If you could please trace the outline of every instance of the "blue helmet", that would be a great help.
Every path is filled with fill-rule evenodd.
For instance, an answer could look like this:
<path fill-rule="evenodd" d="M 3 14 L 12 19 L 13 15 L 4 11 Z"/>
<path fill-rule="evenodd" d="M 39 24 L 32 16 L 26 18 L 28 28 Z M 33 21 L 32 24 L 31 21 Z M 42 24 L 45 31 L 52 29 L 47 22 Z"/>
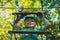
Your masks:
<path fill-rule="evenodd" d="M 33 19 L 36 23 L 36 20 L 34 16 L 26 16 L 24 20 L 24 21 L 28 19 L 29 18 Z"/>

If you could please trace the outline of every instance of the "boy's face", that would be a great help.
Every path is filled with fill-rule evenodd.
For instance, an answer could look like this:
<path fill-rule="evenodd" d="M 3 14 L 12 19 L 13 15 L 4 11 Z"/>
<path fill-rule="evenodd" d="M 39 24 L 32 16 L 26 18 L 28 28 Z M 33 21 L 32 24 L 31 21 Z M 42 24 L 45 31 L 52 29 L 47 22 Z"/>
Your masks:
<path fill-rule="evenodd" d="M 34 20 L 30 18 L 29 17 L 26 21 L 25 19 L 24 26 L 27 27 L 35 27 L 35 23 L 36 24 Z"/>

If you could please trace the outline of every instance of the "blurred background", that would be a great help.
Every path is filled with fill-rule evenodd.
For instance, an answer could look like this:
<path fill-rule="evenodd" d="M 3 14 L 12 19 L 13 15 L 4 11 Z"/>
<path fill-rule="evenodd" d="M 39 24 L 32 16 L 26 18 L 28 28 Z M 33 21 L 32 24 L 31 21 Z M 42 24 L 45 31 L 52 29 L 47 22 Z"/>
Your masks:
<path fill-rule="evenodd" d="M 12 30 L 12 26 L 10 25 L 10 21 L 14 19 L 14 15 L 11 14 L 14 12 L 18 12 L 18 7 L 22 7 L 21 6 L 26 9 L 23 10 L 28 12 L 29 10 L 29 12 L 33 11 L 37 11 L 41 10 L 41 3 L 40 2 L 41 0 L 6 0 L 0 0 L 0 40 L 10 40 L 10 34 L 8 34 L 8 30 Z M 52 35 L 49 35 L 49 39 L 52 40 L 60 40 L 60 0 L 43 0 L 41 1 L 43 1 L 43 10 L 47 12 L 46 13 L 45 18 L 46 18 L 50 21 L 52 25 L 51 24 L 51 28 L 50 28 L 46 31 L 51 31 Z M 22 20 L 17 23 L 21 25 L 20 26 L 24 27 L 23 26 L 23 23 L 24 25 L 23 20 L 22 18 Z M 38 21 L 37 19 L 37 21 L 38 25 L 37 23 L 38 27 L 41 23 L 41 22 L 38 18 L 37 16 Z M 16 35 L 17 39 L 19 36 L 17 33 Z M 13 35 L 13 40 L 15 40 L 14 37 Z M 36 15 L 35 14 L 35 16 L 36 16 Z M 43 38 L 44 38 L 44 37 L 43 36 Z"/>

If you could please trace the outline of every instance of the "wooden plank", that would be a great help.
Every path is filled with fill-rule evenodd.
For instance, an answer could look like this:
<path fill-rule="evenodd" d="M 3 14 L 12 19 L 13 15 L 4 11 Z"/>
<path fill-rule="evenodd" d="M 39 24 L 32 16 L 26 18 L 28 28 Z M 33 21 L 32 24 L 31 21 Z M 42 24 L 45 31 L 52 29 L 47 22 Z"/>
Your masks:
<path fill-rule="evenodd" d="M 46 12 L 44 11 L 42 12 L 16 12 L 12 13 L 13 15 L 16 14 L 16 15 L 23 14 L 42 14 L 42 13 L 46 14 Z"/>
<path fill-rule="evenodd" d="M 8 31 L 8 33 L 17 33 L 28 34 L 51 34 L 51 32 L 47 32 L 35 31 L 24 31 L 18 30 L 20 31 Z"/>

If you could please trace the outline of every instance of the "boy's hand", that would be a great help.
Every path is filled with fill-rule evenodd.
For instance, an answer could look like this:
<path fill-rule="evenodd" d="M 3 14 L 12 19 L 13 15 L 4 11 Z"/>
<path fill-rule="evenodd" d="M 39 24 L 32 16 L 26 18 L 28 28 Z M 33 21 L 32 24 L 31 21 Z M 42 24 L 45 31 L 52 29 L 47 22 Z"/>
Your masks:
<path fill-rule="evenodd" d="M 25 14 L 21 14 L 20 17 L 21 18 L 25 17 L 27 15 Z"/>
<path fill-rule="evenodd" d="M 41 13 L 42 14 L 37 14 L 38 17 L 42 19 L 44 15 Z"/>

